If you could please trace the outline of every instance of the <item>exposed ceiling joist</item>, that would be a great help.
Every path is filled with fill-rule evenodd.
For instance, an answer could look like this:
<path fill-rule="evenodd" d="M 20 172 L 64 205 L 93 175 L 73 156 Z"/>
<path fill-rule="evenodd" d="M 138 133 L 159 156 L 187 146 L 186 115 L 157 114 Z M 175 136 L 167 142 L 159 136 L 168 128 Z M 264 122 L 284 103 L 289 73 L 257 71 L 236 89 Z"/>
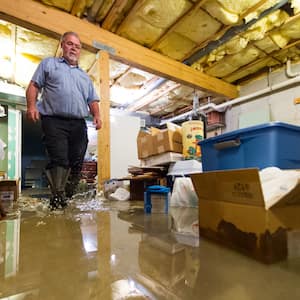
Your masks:
<path fill-rule="evenodd" d="M 67 31 L 71 30 L 75 31 L 79 34 L 84 45 L 90 48 L 94 48 L 95 42 L 102 44 L 113 49 L 113 53 L 110 53 L 111 58 L 124 63 L 154 74 L 183 84 L 197 89 L 201 89 L 225 96 L 229 98 L 234 98 L 238 96 L 238 92 L 237 87 L 220 80 L 197 71 L 179 62 L 174 61 L 160 54 L 127 40 L 96 26 L 96 25 L 84 21 L 70 14 L 46 6 L 31 0 L 18 0 L 12 1 L 0 0 L 0 15 L 3 19 L 50 36 L 57 38 Z"/>

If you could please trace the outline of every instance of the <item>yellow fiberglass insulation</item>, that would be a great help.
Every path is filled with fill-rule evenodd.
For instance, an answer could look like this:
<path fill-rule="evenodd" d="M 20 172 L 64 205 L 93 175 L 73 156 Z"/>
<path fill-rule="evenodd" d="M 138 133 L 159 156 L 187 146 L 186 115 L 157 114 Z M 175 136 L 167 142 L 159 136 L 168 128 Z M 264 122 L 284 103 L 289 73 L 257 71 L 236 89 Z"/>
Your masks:
<path fill-rule="evenodd" d="M 205 2 L 202 7 L 212 16 L 221 22 L 226 25 L 232 25 L 238 23 L 239 19 L 239 15 L 237 13 L 231 12 L 227 10 L 223 7 L 217 1 L 213 0 L 209 0 Z"/>
<path fill-rule="evenodd" d="M 281 27 L 280 31 L 282 35 L 291 39 L 291 40 L 298 39 L 300 38 L 300 16 L 296 16 L 298 17 L 287 23 Z"/>
<path fill-rule="evenodd" d="M 70 11 L 71 11 L 74 0 L 42 0 L 39 2 L 42 2 L 48 5 L 56 7 L 64 10 L 69 12 Z"/>
<path fill-rule="evenodd" d="M 294 14 L 298 14 L 300 11 L 300 0 L 290 0 L 291 6 L 293 9 L 294 10 Z"/>
<path fill-rule="evenodd" d="M 176 27 L 174 31 L 188 38 L 194 42 L 199 44 L 204 41 L 205 41 L 211 37 L 221 28 L 222 24 L 213 18 L 202 9 L 196 10 L 187 17 L 182 20 Z"/>
<path fill-rule="evenodd" d="M 146 22 L 156 27 L 162 28 L 166 28 L 170 26 L 176 19 L 184 13 L 191 7 L 191 3 L 186 0 L 178 0 L 174 1 L 166 0 L 143 0 L 140 9 L 136 13 L 136 15 L 142 18 Z"/>
<path fill-rule="evenodd" d="M 242 38 L 238 36 L 236 36 L 228 42 L 214 50 L 209 54 L 207 61 L 207 63 L 211 64 L 224 58 L 224 56 L 229 55 L 235 54 L 245 49 L 248 44 L 248 41 L 244 38 Z"/>
<path fill-rule="evenodd" d="M 289 16 L 288 15 L 285 11 L 277 10 L 258 21 L 249 28 L 242 36 L 248 40 L 251 41 L 260 40 L 264 38 L 266 33 L 275 28 L 275 27 L 279 27 L 281 25 L 287 20 Z"/>
<path fill-rule="evenodd" d="M 247 48 L 240 52 L 234 55 L 227 56 L 221 61 L 217 63 L 205 70 L 206 73 L 212 76 L 219 77 L 223 77 L 228 75 L 236 70 L 241 67 L 250 63 L 255 60 L 264 55 L 260 50 L 254 47 L 247 47 Z"/>
<path fill-rule="evenodd" d="M 284 23 L 284 21 L 288 19 L 288 15 L 286 12 L 278 10 L 263 18 L 250 27 L 247 31 L 240 35 L 233 38 L 228 42 L 212 51 L 208 56 L 206 61 L 202 60 L 202 66 L 205 62 L 210 65 L 222 59 L 227 55 L 230 55 L 238 53 L 247 47 L 248 43 L 252 41 L 259 41 L 264 39 L 267 33 Z M 270 39 L 264 43 L 261 43 L 259 49 L 264 50 L 269 49 L 270 54 L 270 49 L 274 48 L 274 50 L 278 50 L 278 45 Z M 277 33 L 278 39 L 283 36 L 281 33 Z M 198 65 L 197 69 L 200 67 Z"/>
<path fill-rule="evenodd" d="M 267 53 L 272 53 L 270 52 L 276 51 L 280 49 L 276 43 L 268 36 L 263 39 L 256 42 L 255 41 L 255 46 L 259 48 L 261 50 Z"/>
<path fill-rule="evenodd" d="M 173 32 L 166 37 L 155 49 L 155 50 L 174 59 L 179 60 L 183 59 L 185 55 L 187 55 L 191 50 L 192 49 L 197 46 L 197 44 L 188 38 L 174 32 Z"/>
<path fill-rule="evenodd" d="M 140 6 L 135 13 L 129 16 L 125 21 L 120 28 L 117 33 L 122 36 L 133 41 L 135 41 L 146 46 L 151 46 L 172 23 L 192 6 L 189 1 L 183 0 L 174 1 L 160 0 L 148 0 L 146 1 L 141 1 Z"/>
<path fill-rule="evenodd" d="M 246 23 L 247 23 L 251 20 L 257 18 L 261 13 L 277 4 L 278 2 L 279 4 L 280 0 L 267 0 L 264 4 L 260 6 L 256 9 L 251 12 L 252 13 L 247 14 L 244 18 Z M 254 1 L 258 3 L 260 1 Z"/>

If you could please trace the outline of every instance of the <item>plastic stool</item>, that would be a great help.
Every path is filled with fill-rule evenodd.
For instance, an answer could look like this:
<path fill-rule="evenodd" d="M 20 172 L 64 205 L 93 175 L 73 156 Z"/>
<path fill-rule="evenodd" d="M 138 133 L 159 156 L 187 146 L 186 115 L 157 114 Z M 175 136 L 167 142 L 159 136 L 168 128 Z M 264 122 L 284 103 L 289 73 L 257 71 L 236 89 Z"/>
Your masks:
<path fill-rule="evenodd" d="M 144 194 L 144 212 L 148 214 L 150 214 L 152 211 L 152 197 L 156 197 L 159 196 L 164 198 L 164 213 L 167 214 L 168 214 L 168 210 L 170 194 L 170 188 L 163 186 L 158 185 L 154 185 L 152 186 L 148 186 L 145 193 Z"/>

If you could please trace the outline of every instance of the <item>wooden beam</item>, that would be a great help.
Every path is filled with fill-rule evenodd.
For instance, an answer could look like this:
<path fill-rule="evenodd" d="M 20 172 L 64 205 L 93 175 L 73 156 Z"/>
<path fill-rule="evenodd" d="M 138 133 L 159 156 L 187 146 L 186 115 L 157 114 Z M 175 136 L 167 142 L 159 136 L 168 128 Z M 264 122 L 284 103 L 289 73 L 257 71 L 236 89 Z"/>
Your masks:
<path fill-rule="evenodd" d="M 99 27 L 89 22 L 80 19 L 67 13 L 44 5 L 35 1 L 29 0 L 13 0 L 15 1 L 0 0 L 0 17 L 6 20 L 30 29 L 58 38 L 65 32 L 71 30 L 77 32 L 81 38 L 83 44 L 91 49 L 95 49 L 96 45 L 101 45 L 110 50 L 110 56 L 116 60 L 143 70 L 193 88 L 208 91 L 214 94 L 218 94 L 223 95 L 229 98 L 234 98 L 238 96 L 238 91 L 236 86 L 227 83 L 219 79 L 209 76 L 181 63 L 160 54 L 135 43 L 118 36 Z"/>
<path fill-rule="evenodd" d="M 100 77 L 100 113 L 102 121 L 102 128 L 98 132 L 98 154 L 97 152 L 98 162 L 97 168 L 98 174 L 98 190 L 102 189 L 104 182 L 105 181 L 110 179 L 110 122 L 110 103 L 109 70 L 109 56 L 107 52 L 101 51 L 98 61 L 98 70 Z"/>
<path fill-rule="evenodd" d="M 13 25 L 12 24 L 11 33 L 12 50 L 11 54 L 12 72 L 12 79 L 11 77 L 12 82 L 15 82 L 16 66 L 16 53 L 17 35 L 17 26 Z"/>

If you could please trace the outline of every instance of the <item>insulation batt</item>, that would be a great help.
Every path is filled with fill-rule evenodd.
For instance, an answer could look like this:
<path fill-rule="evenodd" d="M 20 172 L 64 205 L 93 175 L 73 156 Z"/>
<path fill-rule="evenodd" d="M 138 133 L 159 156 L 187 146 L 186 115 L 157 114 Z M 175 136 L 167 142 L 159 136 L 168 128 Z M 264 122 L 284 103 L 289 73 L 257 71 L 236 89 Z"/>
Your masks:
<path fill-rule="evenodd" d="M 294 14 L 298 14 L 300 11 L 300 0 L 290 0 L 291 6 L 294 10 Z"/>

